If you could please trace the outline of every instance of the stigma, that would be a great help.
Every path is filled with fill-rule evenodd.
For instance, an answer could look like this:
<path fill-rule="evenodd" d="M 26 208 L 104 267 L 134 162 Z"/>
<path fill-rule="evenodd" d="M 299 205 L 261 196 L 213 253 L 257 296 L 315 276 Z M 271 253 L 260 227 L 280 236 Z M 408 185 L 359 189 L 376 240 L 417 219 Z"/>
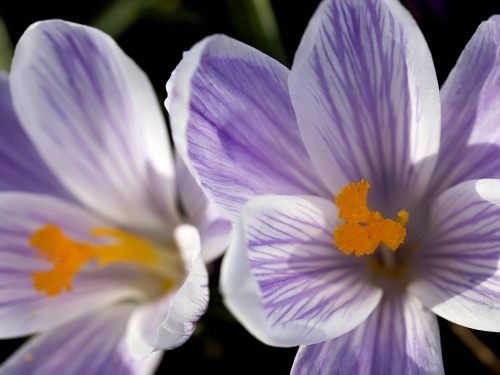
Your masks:
<path fill-rule="evenodd" d="M 367 205 L 367 201 L 368 191 L 370 187 L 369 183 L 364 179 L 357 183 L 352 183 L 344 187 L 335 197 L 335 202 L 339 210 L 338 218 L 345 221 L 336 228 L 334 232 L 334 243 L 344 254 L 349 255 L 354 252 L 357 257 L 364 255 L 373 254 L 377 248 L 382 243 L 390 249 L 394 251 L 403 243 L 406 235 L 406 231 L 405 227 L 409 219 L 409 213 L 404 210 L 399 211 L 397 221 L 385 218 L 378 212 L 374 212 L 370 211 Z"/>
<path fill-rule="evenodd" d="M 34 287 L 38 292 L 42 292 L 49 296 L 58 296 L 65 288 L 68 292 L 72 291 L 72 279 L 80 270 L 83 265 L 92 260 L 97 260 L 100 267 L 119 262 L 132 262 L 147 266 L 156 264 L 159 260 L 159 255 L 153 245 L 143 238 L 114 228 L 95 228 L 90 234 L 97 238 L 106 237 L 113 240 L 108 244 L 100 244 L 80 243 L 66 236 L 60 228 L 53 224 L 48 224 L 32 234 L 30 241 L 30 245 L 38 249 L 38 257 L 43 258 L 48 262 L 53 264 L 54 268 L 50 271 L 40 271 L 32 274 Z"/>

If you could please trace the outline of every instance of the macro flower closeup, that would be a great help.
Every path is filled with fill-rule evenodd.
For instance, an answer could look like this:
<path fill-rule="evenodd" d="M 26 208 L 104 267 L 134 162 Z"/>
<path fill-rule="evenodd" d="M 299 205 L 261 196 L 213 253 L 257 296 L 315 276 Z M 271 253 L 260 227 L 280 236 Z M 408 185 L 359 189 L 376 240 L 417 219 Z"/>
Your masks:
<path fill-rule="evenodd" d="M 152 374 L 160 361 L 162 349 L 171 349 L 183 344 L 192 334 L 208 303 L 208 280 L 205 262 L 218 257 L 228 244 L 231 224 L 217 213 L 180 160 L 175 164 L 164 119 L 154 91 L 147 77 L 110 37 L 94 28 L 56 20 L 34 24 L 24 34 L 17 45 L 10 75 L 0 75 L 0 112 L 2 131 L 0 143 L 0 339 L 40 334 L 28 341 L 0 367 L 1 374 Z M 187 218 L 183 220 L 177 206 L 179 194 Z"/>
<path fill-rule="evenodd" d="M 221 34 L 205 38 L 188 51 L 167 84 L 173 139 L 180 155 L 216 208 L 237 226 L 223 264 L 221 286 L 227 307 L 253 335 L 270 346 L 300 346 L 292 374 L 443 374 L 437 315 L 468 328 L 500 332 L 500 160 L 499 135 L 500 19 L 497 15 L 480 25 L 440 91 L 428 46 L 411 15 L 395 0 L 324 0 L 311 19 L 297 51 L 291 70 L 255 49 Z"/>

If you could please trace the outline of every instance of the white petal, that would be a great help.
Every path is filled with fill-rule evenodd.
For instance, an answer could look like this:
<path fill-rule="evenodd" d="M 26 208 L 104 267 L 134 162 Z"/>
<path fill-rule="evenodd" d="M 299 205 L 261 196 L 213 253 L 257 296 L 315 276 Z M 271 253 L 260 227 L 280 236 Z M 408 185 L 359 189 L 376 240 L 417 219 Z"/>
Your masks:
<path fill-rule="evenodd" d="M 125 226 L 165 235 L 165 225 L 175 220 L 174 184 L 174 167 L 164 120 L 151 84 L 143 72 L 116 44 L 110 37 L 96 29 L 56 20 L 37 23 L 25 32 L 17 45 L 12 65 L 11 83 L 14 106 L 24 128 L 43 158 L 65 187 L 83 203 L 101 215 Z"/>
<path fill-rule="evenodd" d="M 134 358 L 140 359 L 148 356 L 153 352 L 164 349 L 168 350 L 182 345 L 194 332 L 197 322 L 207 309 L 208 303 L 208 274 L 200 254 L 200 241 L 198 231 L 194 227 L 187 225 L 181 225 L 176 230 L 177 243 L 186 264 L 187 276 L 179 289 L 172 290 L 161 298 L 138 307 L 133 313 L 128 324 L 126 340 Z"/>
<path fill-rule="evenodd" d="M 7 75 L 0 71 L 0 127 L 2 136 L 0 139 L 0 191 L 21 191 L 52 195 L 71 200 L 71 196 L 66 191 L 43 161 L 35 149 L 32 143 L 27 136 L 21 126 L 12 104 L 9 80 Z"/>
<path fill-rule="evenodd" d="M 333 203 L 318 197 L 262 196 L 249 201 L 243 212 L 231 245 L 223 261 L 221 280 L 221 289 L 229 309 L 252 334 L 265 343 L 278 346 L 291 346 L 321 342 L 341 335 L 360 324 L 378 304 L 382 293 L 378 287 L 370 284 L 364 261 L 353 256 L 348 257 L 334 246 L 333 231 L 338 226 L 337 211 Z"/>
<path fill-rule="evenodd" d="M 292 375 L 366 375 L 439 375 L 444 374 L 441 352 L 439 329 L 436 317 L 415 298 L 409 295 L 385 295 L 377 309 L 359 326 L 351 331 L 333 340 L 309 346 L 302 346 L 299 350 L 292 369 Z"/>
<path fill-rule="evenodd" d="M 429 49 L 415 21 L 397 0 L 324 0 L 311 20 L 299 46 L 289 78 L 290 94 L 305 145 L 327 187 L 335 194 L 347 184 L 365 179 L 372 185 L 371 199 L 389 204 L 402 194 L 416 196 L 424 192 L 432 173 L 439 144 L 440 125 L 439 89 Z"/>
<path fill-rule="evenodd" d="M 200 231 L 201 247 L 201 254 L 205 262 L 209 262 L 220 256 L 227 248 L 229 244 L 232 226 L 231 222 L 223 217 L 217 210 L 214 204 L 210 202 L 180 157 L 176 157 L 176 168 L 179 194 L 180 198 L 189 220 Z"/>
<path fill-rule="evenodd" d="M 251 47 L 220 34 L 205 38 L 186 53 L 167 84 L 168 98 L 166 105 L 171 117 L 172 133 L 178 152 L 209 198 L 223 215 L 235 223 L 243 206 L 248 199 L 263 194 L 328 194 L 315 170 L 302 141 L 288 93 L 287 80 L 289 70 L 278 62 Z"/>
<path fill-rule="evenodd" d="M 448 188 L 458 183 L 472 179 L 495 178 L 500 178 L 500 134 L 497 127 L 500 122 L 500 51 L 500 16 L 494 16 L 482 23 L 464 49 L 455 66 L 448 77 L 441 90 L 442 114 L 442 137 L 438 161 L 430 192 L 436 196 Z"/>
<path fill-rule="evenodd" d="M 136 361 L 130 355 L 124 342 L 125 328 L 133 306 L 124 304 L 104 309 L 77 319 L 30 340 L 11 356 L 0 368 L 0 375 L 26 374 L 37 375 L 57 374 L 72 375 L 148 375 L 153 374 L 163 355 L 158 353 L 143 361 Z"/>
<path fill-rule="evenodd" d="M 448 320 L 473 329 L 500 332 L 500 180 L 481 180 L 465 182 L 447 190 L 434 201 L 430 217 L 428 238 L 422 245 L 419 262 L 420 273 L 418 278 L 410 287 L 410 291 L 435 313 Z"/>

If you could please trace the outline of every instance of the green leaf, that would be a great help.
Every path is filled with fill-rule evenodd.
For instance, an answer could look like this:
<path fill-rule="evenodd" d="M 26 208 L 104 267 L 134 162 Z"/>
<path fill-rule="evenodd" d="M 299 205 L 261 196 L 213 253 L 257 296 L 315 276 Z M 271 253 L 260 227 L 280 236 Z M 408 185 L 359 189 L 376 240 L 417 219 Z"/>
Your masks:
<path fill-rule="evenodd" d="M 284 49 L 278 26 L 270 0 L 226 0 L 231 15 L 233 19 L 233 23 L 246 41 L 270 56 L 271 56 L 285 65 L 289 67 L 289 60 Z"/>
<path fill-rule="evenodd" d="M 114 0 L 91 22 L 91 25 L 103 31 L 116 39 L 122 35 L 127 29 L 137 21 L 140 16 L 142 11 L 150 6 L 156 0 Z"/>
<path fill-rule="evenodd" d="M 0 16 L 0 69 L 9 72 L 13 55 L 13 51 L 14 51 L 12 42 L 6 26 L 2 18 Z"/>

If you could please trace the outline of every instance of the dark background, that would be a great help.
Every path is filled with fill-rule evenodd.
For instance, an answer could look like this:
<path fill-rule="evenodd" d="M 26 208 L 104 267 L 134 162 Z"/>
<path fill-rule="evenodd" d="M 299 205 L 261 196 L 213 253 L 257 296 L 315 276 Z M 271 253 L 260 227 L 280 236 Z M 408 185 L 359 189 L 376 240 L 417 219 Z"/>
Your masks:
<path fill-rule="evenodd" d="M 241 0 L 156 0 L 164 2 L 162 11 L 143 9 L 131 26 L 114 35 L 121 47 L 144 69 L 151 79 L 160 99 L 165 99 L 165 83 L 185 51 L 202 38 L 213 33 L 223 33 L 243 41 L 276 56 L 276 51 L 265 44 L 251 28 Z M 226 311 L 217 292 L 218 267 L 217 263 L 211 266 L 211 302 L 208 312 L 202 319 L 195 335 L 182 347 L 166 353 L 158 373 L 189 374 L 204 372 L 220 374 L 253 373 L 280 375 L 289 373 L 297 348 L 284 349 L 265 346 L 248 334 Z M 433 56 L 439 82 L 443 83 L 467 42 L 479 24 L 494 14 L 500 14 L 500 0 L 459 1 L 455 0 L 405 0 L 405 4 L 412 10 L 426 38 Z M 108 1 L 96 0 L 60 2 L 56 1 L 0 0 L 0 11 L 14 44 L 29 25 L 35 21 L 54 18 L 59 18 L 83 24 L 94 24 L 112 3 Z M 319 1 L 274 0 L 272 3 L 288 61 L 292 61 L 295 49 L 307 24 Z M 482 364 L 451 331 L 446 321 L 440 320 L 442 348 L 446 374 L 494 374 Z M 500 356 L 500 334 L 475 332 L 478 337 L 496 353 Z M 9 356 L 24 340 L 18 339 L 0 341 L 0 362 Z"/>

